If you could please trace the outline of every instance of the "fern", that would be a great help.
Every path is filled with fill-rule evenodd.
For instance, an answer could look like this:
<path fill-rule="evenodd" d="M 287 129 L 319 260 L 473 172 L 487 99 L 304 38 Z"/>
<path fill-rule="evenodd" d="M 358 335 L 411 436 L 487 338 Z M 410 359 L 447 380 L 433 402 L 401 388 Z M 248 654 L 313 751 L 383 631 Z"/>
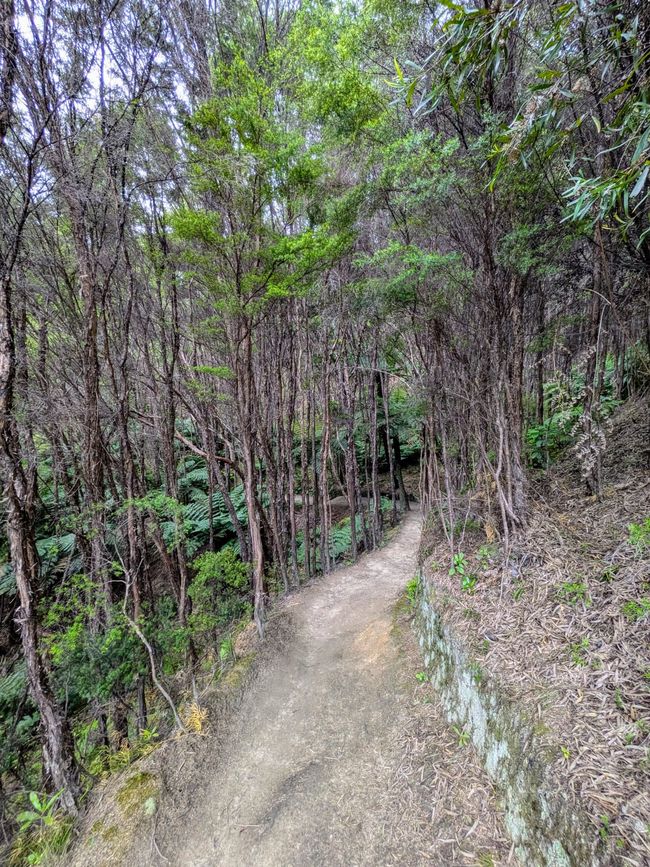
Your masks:
<path fill-rule="evenodd" d="M 16 592 L 16 584 L 13 570 L 10 565 L 7 563 L 0 567 L 0 596 L 7 594 L 12 594 Z"/>
<path fill-rule="evenodd" d="M 72 533 L 59 536 L 55 536 L 39 539 L 36 544 L 39 557 L 49 560 L 56 560 L 61 557 L 68 556 L 74 551 L 76 539 L 75 534 Z"/>
<path fill-rule="evenodd" d="M 8 708 L 15 704 L 25 691 L 27 686 L 27 680 L 26 665 L 23 661 L 14 666 L 13 670 L 9 674 L 4 677 L 0 678 L 0 707 Z"/>
<path fill-rule="evenodd" d="M 331 528 L 329 542 L 329 552 L 331 559 L 335 561 L 350 550 L 352 538 L 350 518 L 346 518 L 338 524 Z M 360 523 L 357 515 L 357 530 Z"/>

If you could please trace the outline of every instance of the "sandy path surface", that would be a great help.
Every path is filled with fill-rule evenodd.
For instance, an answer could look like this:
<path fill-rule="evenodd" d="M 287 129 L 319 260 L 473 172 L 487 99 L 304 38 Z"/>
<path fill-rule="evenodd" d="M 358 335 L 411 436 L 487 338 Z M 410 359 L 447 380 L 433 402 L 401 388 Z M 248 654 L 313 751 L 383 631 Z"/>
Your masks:
<path fill-rule="evenodd" d="M 506 864 L 498 817 L 489 792 L 471 786 L 472 774 L 478 774 L 469 750 L 461 750 L 434 712 L 430 687 L 418 684 L 413 652 L 404 649 L 404 637 L 395 625 L 394 605 L 415 571 L 420 528 L 419 514 L 411 513 L 387 546 L 305 588 L 289 602 L 297 633 L 287 649 L 262 672 L 244 698 L 215 775 L 176 833 L 174 846 L 165 848 L 165 862 L 186 867 L 213 867 L 217 865 L 271 867 L 404 864 Z M 461 781 L 467 770 L 467 787 Z"/>

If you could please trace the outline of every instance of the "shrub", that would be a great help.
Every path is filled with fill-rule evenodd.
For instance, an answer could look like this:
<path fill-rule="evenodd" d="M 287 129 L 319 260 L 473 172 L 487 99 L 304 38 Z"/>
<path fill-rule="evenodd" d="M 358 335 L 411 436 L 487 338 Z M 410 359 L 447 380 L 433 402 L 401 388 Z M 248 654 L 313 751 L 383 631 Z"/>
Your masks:
<path fill-rule="evenodd" d="M 243 563 L 232 546 L 225 546 L 217 552 L 206 552 L 194 560 L 195 576 L 187 592 L 192 602 L 192 611 L 188 621 L 191 632 L 198 634 L 212 632 L 245 615 L 250 609 L 248 594 L 250 579 L 250 564 Z"/>

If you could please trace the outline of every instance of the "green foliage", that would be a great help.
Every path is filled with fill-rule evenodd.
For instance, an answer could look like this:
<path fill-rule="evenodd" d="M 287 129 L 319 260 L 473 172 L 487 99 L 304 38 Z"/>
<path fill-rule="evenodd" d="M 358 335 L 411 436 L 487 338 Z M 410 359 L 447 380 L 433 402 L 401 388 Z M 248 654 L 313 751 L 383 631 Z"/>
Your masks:
<path fill-rule="evenodd" d="M 543 423 L 529 426 L 526 432 L 526 444 L 529 462 L 535 467 L 546 467 L 560 456 L 565 449 L 573 443 L 573 429 L 582 414 L 582 406 L 574 401 L 566 385 L 558 381 L 549 381 L 544 384 L 544 393 L 545 415 Z"/>
<path fill-rule="evenodd" d="M 599 580 L 605 583 L 610 584 L 614 581 L 617 575 L 620 570 L 620 566 L 616 565 L 612 565 L 607 567 L 602 573 L 599 578 Z"/>
<path fill-rule="evenodd" d="M 28 796 L 32 809 L 20 812 L 17 817 L 21 827 L 21 831 L 27 830 L 35 824 L 41 824 L 48 826 L 53 824 L 56 807 L 57 802 L 61 796 L 61 792 L 56 793 L 50 797 L 39 795 L 37 792 L 31 791 Z"/>
<path fill-rule="evenodd" d="M 485 674 L 480 664 L 476 662 L 471 662 L 468 666 L 471 676 L 474 682 L 479 687 L 483 682 L 485 678 Z"/>
<path fill-rule="evenodd" d="M 365 37 L 367 18 L 348 7 L 340 5 L 334 14 L 332 8 L 323 2 L 308 3 L 298 14 L 289 37 L 289 55 L 287 59 L 301 82 L 297 91 L 298 101 L 307 120 L 323 125 L 327 134 L 336 139 L 356 141 L 364 134 L 376 132 L 385 110 L 385 101 L 371 77 L 365 74 L 358 61 Z"/>
<path fill-rule="evenodd" d="M 592 20 L 577 1 L 552 6 L 548 15 L 537 15 L 529 4 L 506 5 L 492 11 L 444 1 L 449 11 L 444 24 L 444 35 L 424 65 L 412 64 L 414 79 L 421 81 L 435 69 L 433 91 L 424 93 L 418 110 L 429 110 L 445 97 L 456 112 L 473 101 L 481 114 L 489 109 L 490 93 L 507 82 L 510 35 L 515 32 L 539 48 L 535 65 L 518 95 L 518 110 L 495 125 L 491 149 L 492 189 L 503 183 L 503 178 L 518 165 L 527 170 L 541 159 L 571 179 L 564 192 L 567 219 L 579 222 L 609 219 L 625 239 L 633 239 L 639 247 L 648 233 L 647 216 L 648 180 L 650 152 L 645 41 L 640 36 L 640 16 L 613 6 L 611 14 Z M 607 167 L 594 174 L 591 155 L 577 145 L 583 124 L 595 131 L 600 151 L 608 149 Z M 411 81 L 401 80 L 397 86 L 408 101 Z M 602 104 L 609 104 L 608 121 L 599 109 Z M 583 51 L 570 50 L 575 41 L 586 47 Z M 595 37 L 599 51 L 588 49 Z"/>
<path fill-rule="evenodd" d="M 465 574 L 467 563 L 466 557 L 464 553 L 460 552 L 453 555 L 452 565 L 449 570 L 449 576 L 457 575 L 461 575 Z"/>
<path fill-rule="evenodd" d="M 650 597 L 639 597 L 641 598 L 626 601 L 622 606 L 621 610 L 626 619 L 633 622 L 640 620 L 650 614 Z"/>
<path fill-rule="evenodd" d="M 4 677 L 0 677 L 0 741 L 4 747 L 0 751 L 0 774 L 17 770 L 21 758 L 31 751 L 39 722 L 39 714 L 28 695 L 26 668 L 25 663 L 21 660 L 12 667 Z"/>
<path fill-rule="evenodd" d="M 576 666 L 581 667 L 587 665 L 588 661 L 586 654 L 589 649 L 590 645 L 589 639 L 585 637 L 578 642 L 572 643 L 570 646 L 570 655 L 573 662 Z"/>
<path fill-rule="evenodd" d="M 377 294 L 388 309 L 403 307 L 414 304 L 418 296 L 418 288 L 423 282 L 430 281 L 460 279 L 462 271 L 458 254 L 441 254 L 423 249 L 413 244 L 406 245 L 393 240 L 389 245 L 370 256 L 359 258 L 356 264 L 361 268 L 376 275 L 365 280 L 364 286 L 373 293 Z M 437 301 L 441 310 L 449 306 L 452 299 L 441 292 Z"/>
<path fill-rule="evenodd" d="M 610 833 L 610 817 L 606 814 L 602 814 L 600 817 L 599 834 L 600 838 L 604 843 L 608 840 Z"/>
<path fill-rule="evenodd" d="M 335 563 L 345 558 L 350 552 L 352 540 L 351 525 L 351 520 L 348 516 L 330 528 L 329 535 L 329 554 L 331 561 Z M 298 563 L 302 565 L 305 561 L 305 544 L 304 533 L 300 532 L 298 536 L 297 555 Z M 355 522 L 357 540 L 361 539 L 362 529 L 362 516 L 357 513 Z M 382 511 L 386 512 L 391 509 L 391 502 L 383 497 L 381 503 Z M 315 534 L 317 545 L 320 539 L 320 528 L 316 528 Z M 317 568 L 321 567 L 317 563 Z"/>
<path fill-rule="evenodd" d="M 146 607 L 143 613 L 143 630 L 148 640 L 156 650 L 158 657 L 161 661 L 161 668 L 163 673 L 168 676 L 172 676 L 186 665 L 191 631 L 187 626 L 183 627 L 179 624 L 176 600 L 165 593 L 157 599 L 155 610 L 151 611 Z"/>
<path fill-rule="evenodd" d="M 234 642 L 232 637 L 228 636 L 222 640 L 219 646 L 219 657 L 222 663 L 227 662 L 235 658 Z"/>
<path fill-rule="evenodd" d="M 477 559 L 481 568 L 485 570 L 495 560 L 499 552 L 498 546 L 493 543 L 487 543 L 480 546 L 476 554 Z"/>
<path fill-rule="evenodd" d="M 88 581 L 86 576 L 73 576 L 61 589 L 58 602 L 50 605 L 44 620 L 47 632 L 43 641 L 52 661 L 54 682 L 66 697 L 71 708 L 76 709 L 95 699 L 103 701 L 132 687 L 139 676 L 149 670 L 143 646 L 133 631 L 120 606 L 113 606 L 107 624 L 99 628 L 91 628 L 95 611 L 86 592 Z"/>
<path fill-rule="evenodd" d="M 349 553 L 352 541 L 351 522 L 349 516 L 331 528 L 329 536 L 329 554 L 331 559 L 335 562 L 344 555 Z M 357 532 L 360 528 L 360 522 L 357 516 L 356 523 Z"/>
<path fill-rule="evenodd" d="M 194 560 L 193 565 L 195 575 L 188 589 L 188 594 L 192 603 L 192 611 L 187 624 L 194 635 L 211 634 L 250 613 L 249 593 L 250 575 L 250 565 L 241 561 L 232 546 L 227 545 L 217 552 L 206 552 Z"/>
<path fill-rule="evenodd" d="M 17 819 L 20 824 L 20 830 L 13 843 L 8 860 L 9 867 L 21 867 L 21 865 L 39 865 L 45 863 L 49 858 L 60 854 L 66 849 L 71 838 L 73 823 L 72 819 L 56 808 L 61 792 L 56 793 L 50 797 L 31 791 L 28 796 L 30 808 L 18 813 Z"/>
<path fill-rule="evenodd" d="M 580 601 L 589 606 L 589 597 L 588 588 L 585 582 L 581 581 L 567 581 L 560 584 L 557 590 L 557 595 L 559 599 L 571 605 L 577 605 Z"/>
<path fill-rule="evenodd" d="M 238 46 L 227 60 L 222 57 L 214 71 L 214 98 L 199 106 L 186 122 L 186 135 L 194 196 L 191 202 L 178 208 L 171 220 L 176 237 L 181 242 L 188 266 L 210 295 L 214 308 L 227 316 L 251 316 L 268 304 L 284 302 L 305 291 L 317 273 L 338 259 L 348 247 L 352 237 L 349 229 L 328 221 L 324 181 L 328 170 L 317 145 L 308 143 L 306 134 L 295 124 L 290 129 L 278 114 L 276 101 L 284 83 L 287 54 L 278 45 L 261 64 L 245 55 L 245 46 Z M 211 316 L 204 323 L 212 333 L 223 329 L 223 318 Z M 289 214 L 284 225 L 278 218 L 285 205 Z M 223 367 L 218 365 L 216 375 L 222 379 Z M 285 91 L 282 98 L 290 100 L 290 93 Z M 229 231 L 222 231 L 224 219 Z M 250 202 L 258 203 L 251 211 Z"/>
<path fill-rule="evenodd" d="M 574 369 L 569 381 L 551 380 L 544 383 L 544 423 L 529 426 L 526 431 L 526 444 L 528 459 L 532 466 L 546 468 L 558 458 L 570 446 L 576 443 L 576 432 L 584 412 L 582 397 L 584 393 L 584 373 Z M 593 419 L 600 424 L 610 417 L 619 402 L 613 396 L 613 384 L 612 380 L 613 366 L 610 364 L 598 405 L 592 412 Z"/>
<path fill-rule="evenodd" d="M 142 730 L 136 739 L 129 743 L 123 742 L 116 751 L 108 746 L 102 745 L 93 750 L 88 757 L 88 769 L 93 775 L 103 777 L 120 772 L 132 764 L 138 759 L 148 755 L 156 749 L 159 736 L 156 728 Z"/>
<path fill-rule="evenodd" d="M 628 527 L 628 539 L 629 543 L 639 555 L 643 554 L 646 550 L 650 548 L 650 516 L 640 523 L 631 523 Z"/>
<path fill-rule="evenodd" d="M 179 477 L 179 489 L 187 503 L 170 497 L 160 490 L 153 490 L 144 497 L 124 504 L 123 511 L 130 505 L 147 514 L 154 514 L 168 550 L 172 551 L 179 545 L 183 546 L 188 557 L 192 557 L 208 540 L 210 529 L 210 504 L 212 511 L 212 527 L 214 536 L 225 541 L 234 537 L 235 528 L 221 492 L 214 492 L 210 500 L 206 492 L 207 482 L 207 469 L 204 462 L 187 462 L 185 470 Z M 243 484 L 231 489 L 229 496 L 238 519 L 244 528 L 248 522 Z"/>
<path fill-rule="evenodd" d="M 420 588 L 420 581 L 419 576 L 416 576 L 407 582 L 406 588 L 406 592 L 409 602 L 413 607 L 416 603 Z"/>
<path fill-rule="evenodd" d="M 460 584 L 462 590 L 470 593 L 474 591 L 478 580 L 476 576 L 468 571 L 468 565 L 466 557 L 464 553 L 461 552 L 454 554 L 452 564 L 449 570 L 449 576 L 457 575 L 460 579 Z"/>

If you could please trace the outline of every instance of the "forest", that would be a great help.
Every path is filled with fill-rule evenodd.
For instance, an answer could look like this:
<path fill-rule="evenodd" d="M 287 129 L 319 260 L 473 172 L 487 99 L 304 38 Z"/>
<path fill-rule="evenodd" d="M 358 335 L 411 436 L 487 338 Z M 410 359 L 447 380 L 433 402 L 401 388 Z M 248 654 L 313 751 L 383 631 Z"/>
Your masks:
<path fill-rule="evenodd" d="M 468 520 L 479 526 L 505 557 L 529 526 L 531 486 L 561 458 L 571 462 L 580 489 L 598 500 L 613 418 L 625 403 L 647 400 L 650 383 L 650 7 L 642 0 L 274 0 L 0 0 L 0 463 L 3 488 L 0 577 L 0 845 L 10 863 L 40 863 L 42 842 L 61 847 L 96 780 L 151 748 L 155 740 L 186 724 L 180 705 L 196 696 L 196 683 L 227 669 L 237 634 L 252 621 L 261 637 L 275 599 L 381 545 L 386 532 L 412 507 L 439 520 L 453 570 Z M 638 546 L 650 548 L 650 513 L 638 515 Z"/>

